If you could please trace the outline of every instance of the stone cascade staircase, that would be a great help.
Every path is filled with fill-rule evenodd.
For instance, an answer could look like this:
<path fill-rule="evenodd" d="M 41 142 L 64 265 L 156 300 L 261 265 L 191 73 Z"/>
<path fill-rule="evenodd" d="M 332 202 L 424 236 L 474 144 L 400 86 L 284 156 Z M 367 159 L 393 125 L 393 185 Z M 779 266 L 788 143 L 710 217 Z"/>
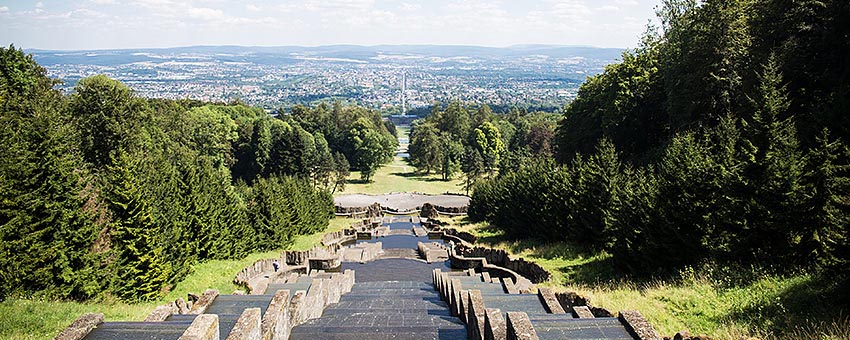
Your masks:
<path fill-rule="evenodd" d="M 262 334 L 264 338 L 286 338 L 292 325 L 296 325 L 321 315 L 324 307 L 328 304 L 337 302 L 340 296 L 345 293 L 354 282 L 353 271 L 343 273 L 334 273 L 315 272 L 311 275 L 295 274 L 272 281 L 264 292 L 255 292 L 251 295 L 218 295 L 217 291 L 209 290 L 195 303 L 187 314 L 165 313 L 158 309 L 144 322 L 100 322 L 89 326 L 87 334 L 81 339 L 96 340 L 156 339 L 160 340 L 190 338 L 194 327 L 206 334 L 220 334 L 214 338 L 226 339 L 229 335 L 236 339 L 251 338 L 245 335 L 251 332 Z M 253 309 L 253 313 L 246 312 Z"/>
<path fill-rule="evenodd" d="M 356 283 L 351 292 L 342 296 L 339 303 L 329 306 L 321 318 L 311 320 L 292 329 L 290 340 L 309 339 L 361 339 L 380 340 L 387 339 L 467 339 L 467 330 L 458 318 L 452 316 L 447 304 L 441 301 L 439 294 L 427 283 L 414 281 L 380 281 Z"/>
<path fill-rule="evenodd" d="M 638 315 L 621 313 L 620 317 L 595 317 L 586 306 L 577 306 L 564 309 L 552 292 L 545 288 L 538 288 L 538 294 L 520 293 L 514 288 L 512 279 L 491 277 L 487 272 L 475 273 L 470 270 L 466 272 L 444 272 L 434 269 L 433 283 L 449 306 L 452 314 L 458 316 L 467 326 L 469 339 L 542 339 L 607 339 L 620 340 L 647 339 L 641 333 L 640 324 L 645 321 Z"/>

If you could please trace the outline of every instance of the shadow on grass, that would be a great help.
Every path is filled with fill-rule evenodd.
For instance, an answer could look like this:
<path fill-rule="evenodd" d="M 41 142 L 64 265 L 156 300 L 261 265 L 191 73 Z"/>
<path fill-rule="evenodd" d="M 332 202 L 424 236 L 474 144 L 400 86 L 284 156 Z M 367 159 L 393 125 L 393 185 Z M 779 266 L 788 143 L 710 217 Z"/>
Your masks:
<path fill-rule="evenodd" d="M 348 184 L 369 184 L 374 182 L 372 180 L 356 179 L 347 179 L 346 182 Z"/>
<path fill-rule="evenodd" d="M 388 174 L 392 176 L 397 176 L 417 181 L 428 182 L 448 182 L 451 180 L 445 180 L 438 178 L 429 177 L 425 174 L 420 174 L 412 172 L 396 172 Z"/>
<path fill-rule="evenodd" d="M 850 280 L 846 277 L 837 277 L 833 275 L 821 273 L 790 278 L 786 283 L 779 281 L 780 289 L 768 289 L 777 283 L 763 284 L 769 288 L 759 287 L 757 282 L 745 288 L 748 293 L 746 301 L 738 306 L 732 308 L 727 317 L 736 320 L 742 320 L 756 328 L 770 334 L 777 339 L 828 338 L 837 338 L 846 339 L 850 338 L 850 320 L 847 313 L 850 306 Z"/>
<path fill-rule="evenodd" d="M 544 261 L 549 270 L 555 270 L 565 277 L 567 282 L 576 284 L 593 285 L 609 282 L 618 282 L 623 280 L 627 277 L 617 270 L 612 256 L 603 251 L 586 249 L 564 242 L 554 242 L 550 240 L 528 239 L 516 239 L 506 236 L 503 231 L 493 226 L 477 228 L 478 242 L 486 245 L 502 247 L 514 254 L 520 254 Z"/>

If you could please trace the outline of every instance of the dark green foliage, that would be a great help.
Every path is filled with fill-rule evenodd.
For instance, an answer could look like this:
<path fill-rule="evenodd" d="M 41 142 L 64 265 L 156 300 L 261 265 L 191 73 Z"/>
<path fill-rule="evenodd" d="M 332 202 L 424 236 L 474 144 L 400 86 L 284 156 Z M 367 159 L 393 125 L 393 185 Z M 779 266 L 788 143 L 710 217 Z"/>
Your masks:
<path fill-rule="evenodd" d="M 97 194 L 83 168 L 83 163 L 74 139 L 74 133 L 66 123 L 69 118 L 63 109 L 62 97 L 52 87 L 56 83 L 46 77 L 46 71 L 19 50 L 11 48 L 0 48 L 0 148 L 0 298 L 12 294 L 29 294 L 43 290 L 62 297 L 85 298 L 97 294 L 103 286 L 94 272 L 99 250 L 91 251 L 101 229 L 92 221 L 97 209 L 91 202 Z"/>
<path fill-rule="evenodd" d="M 109 294 L 128 301 L 153 300 L 179 282 L 199 260 L 241 258 L 251 251 L 283 248 L 297 235 L 322 231 L 332 213 L 332 198 L 325 188 L 340 185 L 348 172 L 348 162 L 340 152 L 335 157 L 321 133 L 312 134 L 297 123 L 288 123 L 242 105 L 210 105 L 189 101 L 147 100 L 135 96 L 125 85 L 102 76 L 82 79 L 71 96 L 64 97 L 52 88 L 55 83 L 29 56 L 14 48 L 0 49 L 0 219 L 0 297 L 41 294 L 57 298 L 87 299 Z"/>
<path fill-rule="evenodd" d="M 661 29 L 656 35 L 651 27 L 638 49 L 624 53 L 622 63 L 608 66 L 602 74 L 587 79 L 574 102 L 567 107 L 557 130 L 557 157 L 562 166 L 546 170 L 525 166 L 527 155 L 510 151 L 502 162 L 503 175 L 476 184 L 470 213 L 475 219 L 490 221 L 514 236 L 557 239 L 612 252 L 615 262 L 629 274 L 663 274 L 707 261 L 780 266 L 790 269 L 816 267 L 836 271 L 840 277 L 848 276 L 848 221 L 850 186 L 848 179 L 848 78 L 849 25 L 841 21 L 850 16 L 850 5 L 845 1 L 716 1 L 666 0 L 659 9 Z M 513 112 L 508 116 L 516 130 L 510 149 L 532 131 L 519 121 L 523 113 Z M 528 213 L 518 215 L 514 208 Z"/>
<path fill-rule="evenodd" d="M 318 232 L 327 225 L 327 219 L 333 212 L 333 204 L 331 196 L 326 192 L 315 189 L 308 185 L 304 181 L 286 177 L 278 177 L 274 176 L 267 179 L 263 178 L 257 180 L 251 188 L 244 188 L 248 209 L 248 217 L 253 227 L 254 244 L 256 249 L 263 250 L 273 249 L 290 244 L 294 236 Z"/>

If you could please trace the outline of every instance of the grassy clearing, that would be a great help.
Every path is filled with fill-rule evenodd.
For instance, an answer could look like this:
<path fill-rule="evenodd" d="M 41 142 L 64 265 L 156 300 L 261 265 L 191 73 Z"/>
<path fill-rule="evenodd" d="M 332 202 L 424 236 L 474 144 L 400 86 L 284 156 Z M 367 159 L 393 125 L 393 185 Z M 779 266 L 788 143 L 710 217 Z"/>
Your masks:
<path fill-rule="evenodd" d="M 542 285 L 551 287 L 557 291 L 573 291 L 590 298 L 593 304 L 613 311 L 637 309 L 664 335 L 670 336 L 682 330 L 709 335 L 717 339 L 738 339 L 744 336 L 755 336 L 763 339 L 850 339 L 850 321 L 845 310 L 834 310 L 829 306 L 842 305 L 829 299 L 836 296 L 846 298 L 847 293 L 833 283 L 831 279 L 807 273 L 788 275 L 773 274 L 766 270 L 731 268 L 722 268 L 711 264 L 698 270 L 685 270 L 677 277 L 644 281 L 631 279 L 617 272 L 609 254 L 603 252 L 591 253 L 580 252 L 563 243 L 544 243 L 529 240 L 517 241 L 506 240 L 498 230 L 482 224 L 471 223 L 464 217 L 450 220 L 451 226 L 472 233 L 478 237 L 478 244 L 507 250 L 511 254 L 533 261 L 553 273 L 553 277 Z"/>
<path fill-rule="evenodd" d="M 392 162 L 379 169 L 373 177 L 373 182 L 365 183 L 360 180 L 360 172 L 351 172 L 344 191 L 337 191 L 334 195 L 342 195 L 358 193 L 369 194 L 381 194 L 393 192 L 417 192 L 431 194 L 440 194 L 448 192 L 457 193 L 463 192 L 463 185 L 459 173 L 453 180 L 443 181 L 440 175 L 434 173 L 427 175 L 416 173 L 414 168 L 403 158 L 395 156 Z M 398 128 L 399 139 L 408 138 L 409 128 Z M 407 144 L 401 144 L 398 152 L 406 152 Z"/>
<path fill-rule="evenodd" d="M 371 194 L 381 194 L 393 192 L 415 192 L 431 194 L 440 194 L 448 192 L 457 193 L 463 193 L 462 179 L 457 178 L 447 181 L 443 181 L 439 175 L 433 173 L 429 175 L 418 174 L 414 172 L 415 169 L 399 157 L 394 157 L 393 162 L 380 168 L 373 177 L 373 181 L 369 183 L 360 182 L 360 172 L 352 172 L 344 191 L 337 191 L 334 195 L 343 195 L 356 193 Z"/>
<path fill-rule="evenodd" d="M 151 302 L 130 304 L 109 299 L 102 301 L 82 303 L 78 302 L 20 299 L 10 299 L 0 302 L 0 339 L 51 339 L 81 314 L 91 312 L 104 313 L 106 321 L 142 321 L 156 306 L 181 297 L 185 299 L 188 292 L 201 293 L 207 289 L 217 289 L 223 294 L 229 294 L 239 288 L 231 282 L 238 271 L 260 259 L 279 256 L 280 250 L 254 253 L 242 259 L 236 260 L 212 260 L 194 266 L 194 271 L 157 301 Z M 327 232 L 337 231 L 351 225 L 352 219 L 336 218 L 331 220 L 328 230 L 316 234 L 299 236 L 289 249 L 305 250 L 319 244 L 323 235 Z"/>

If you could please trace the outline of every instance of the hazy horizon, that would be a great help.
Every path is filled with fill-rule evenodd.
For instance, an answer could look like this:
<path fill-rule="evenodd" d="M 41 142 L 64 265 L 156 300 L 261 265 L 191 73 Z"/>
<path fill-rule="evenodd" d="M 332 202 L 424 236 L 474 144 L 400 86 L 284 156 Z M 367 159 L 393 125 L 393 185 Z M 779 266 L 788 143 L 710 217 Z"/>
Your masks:
<path fill-rule="evenodd" d="M 425 4 L 400 0 L 330 0 L 284 1 L 251 0 L 244 2 L 217 0 L 83 0 L 70 2 L 54 0 L 36 1 L 0 1 L 0 42 L 26 49 L 51 50 L 88 50 L 143 49 L 209 46 L 273 47 L 288 46 L 315 47 L 337 45 L 375 46 L 382 45 L 436 45 L 492 47 L 503 48 L 518 45 L 547 45 L 610 48 L 634 48 L 647 23 L 654 18 L 655 0 L 552 0 L 528 1 L 438 0 Z"/>

